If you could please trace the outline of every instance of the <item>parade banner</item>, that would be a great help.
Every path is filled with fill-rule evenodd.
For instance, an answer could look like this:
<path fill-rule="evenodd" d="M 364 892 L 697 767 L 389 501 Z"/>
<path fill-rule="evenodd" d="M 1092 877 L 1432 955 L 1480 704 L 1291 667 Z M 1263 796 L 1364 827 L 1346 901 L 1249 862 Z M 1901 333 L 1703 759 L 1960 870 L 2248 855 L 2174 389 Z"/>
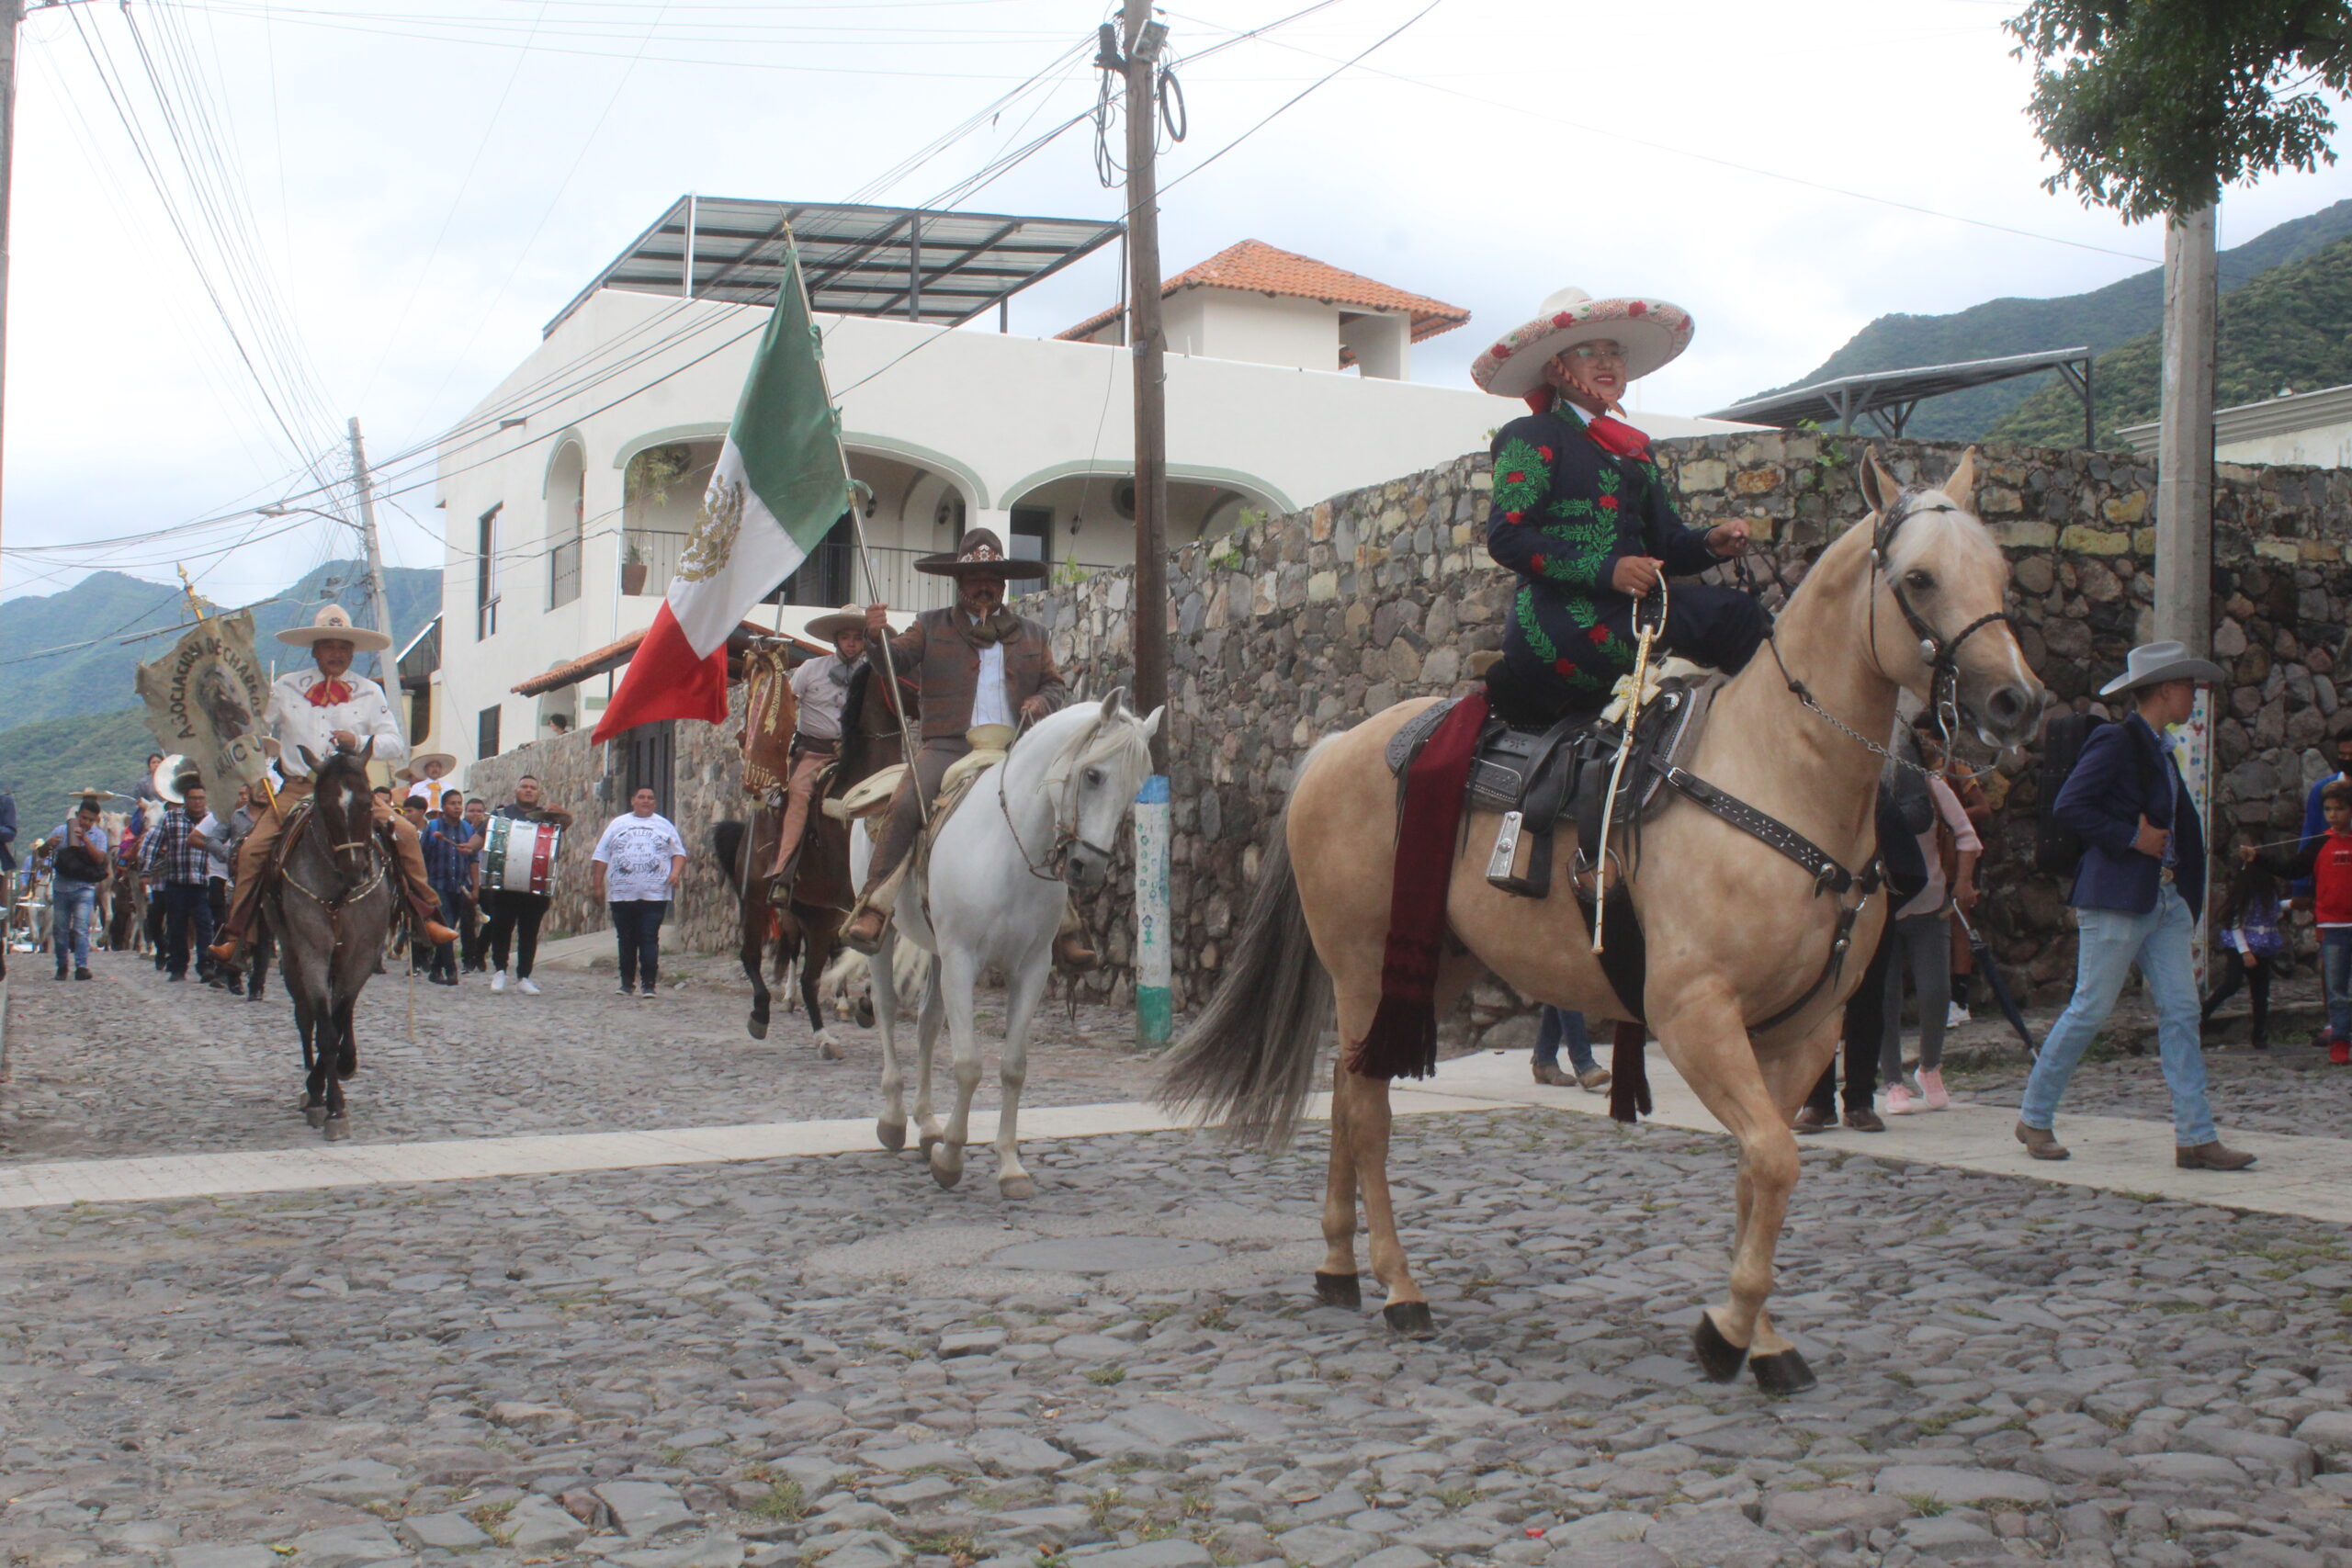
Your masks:
<path fill-rule="evenodd" d="M 259 784 L 271 762 L 263 747 L 270 680 L 254 652 L 252 615 L 243 611 L 203 620 L 185 634 L 166 657 L 137 667 L 136 688 L 145 705 L 147 723 L 161 750 L 183 754 L 225 807 L 238 786 Z"/>

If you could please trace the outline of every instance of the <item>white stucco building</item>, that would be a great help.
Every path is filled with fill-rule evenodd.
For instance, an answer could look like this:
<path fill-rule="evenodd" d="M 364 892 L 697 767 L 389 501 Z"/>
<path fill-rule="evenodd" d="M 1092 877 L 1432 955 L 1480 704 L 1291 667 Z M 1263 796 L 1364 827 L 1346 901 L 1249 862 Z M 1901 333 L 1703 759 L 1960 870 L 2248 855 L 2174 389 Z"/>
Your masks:
<path fill-rule="evenodd" d="M 2217 462 L 2250 465 L 2303 465 L 2326 468 L 2352 467 L 2352 385 L 2301 393 L 2284 392 L 2274 398 L 2217 411 L 2213 417 L 2214 456 Z M 2118 431 L 2142 457 L 2154 457 L 2158 450 L 2158 424 L 2152 423 Z"/>
<path fill-rule="evenodd" d="M 1016 552 L 1073 573 L 1132 562 L 1132 375 L 1118 307 L 1049 340 L 985 331 L 985 313 L 1018 288 L 1118 237 L 1115 223 L 684 197 L 549 324 L 541 345 L 480 403 L 438 457 L 447 550 L 438 665 L 428 680 L 429 732 L 418 744 L 469 760 L 548 735 L 554 723 L 593 726 L 608 694 L 605 675 L 518 696 L 514 685 L 646 627 L 670 580 L 768 312 L 786 223 L 797 240 L 853 476 L 868 489 L 863 523 L 891 604 L 915 610 L 944 602 L 948 581 L 912 572 L 914 558 L 950 547 L 966 525 L 993 526 Z M 1167 281 L 1169 541 L 1173 547 L 1459 457 L 1519 411 L 1515 401 L 1409 380 L 1411 344 L 1466 321 L 1467 311 L 1251 241 Z M 783 604 L 831 605 L 866 597 L 845 524 L 779 592 Z M 1645 412 L 1645 428 L 1664 436 L 1730 426 Z"/>

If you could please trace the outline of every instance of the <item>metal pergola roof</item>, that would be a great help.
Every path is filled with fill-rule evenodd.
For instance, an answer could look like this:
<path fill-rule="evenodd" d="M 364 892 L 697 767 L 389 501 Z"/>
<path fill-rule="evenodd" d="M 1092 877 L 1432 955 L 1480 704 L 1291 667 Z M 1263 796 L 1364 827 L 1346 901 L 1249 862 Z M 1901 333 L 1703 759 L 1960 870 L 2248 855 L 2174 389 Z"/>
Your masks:
<path fill-rule="evenodd" d="M 1841 432 L 1851 433 L 1856 418 L 1868 416 L 1885 435 L 1899 437 L 1918 402 L 1928 398 L 2053 369 L 2076 391 L 2085 411 L 2085 446 L 2094 445 L 2091 350 L 2085 346 L 1996 358 L 1850 376 L 1754 398 L 1715 412 L 1706 417 L 1786 427 L 1834 419 Z"/>
<path fill-rule="evenodd" d="M 1120 222 L 871 206 L 741 199 L 687 195 L 644 231 L 542 330 L 548 334 L 598 290 L 608 288 L 765 305 L 773 302 L 782 277 L 786 234 L 796 240 L 812 310 L 838 314 L 894 317 L 946 326 L 960 324 L 1118 237 Z"/>

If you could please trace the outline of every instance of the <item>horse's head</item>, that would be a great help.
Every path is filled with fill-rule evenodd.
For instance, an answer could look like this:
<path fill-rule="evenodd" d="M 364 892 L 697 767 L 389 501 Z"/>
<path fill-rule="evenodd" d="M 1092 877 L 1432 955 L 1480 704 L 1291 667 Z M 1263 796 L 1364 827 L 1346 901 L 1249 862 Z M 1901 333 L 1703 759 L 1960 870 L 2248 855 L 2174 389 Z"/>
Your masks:
<path fill-rule="evenodd" d="M 1930 706 L 1953 708 L 1938 716 L 1954 730 L 1964 721 L 1989 745 L 2005 749 L 2029 741 L 2049 695 L 2023 658 L 2004 609 L 2009 568 L 1996 541 L 1973 511 L 1975 449 L 1971 446 L 1940 488 L 1904 491 L 1880 464 L 1874 448 L 1866 453 L 1861 474 L 1863 493 L 1872 509 L 1874 581 L 1870 619 L 1873 656 L 1887 677 Z"/>
<path fill-rule="evenodd" d="M 374 797 L 367 769 L 375 743 L 371 737 L 359 750 L 334 750 L 322 760 L 300 748 L 301 758 L 312 772 L 313 806 L 329 832 L 329 848 L 339 870 L 352 879 L 367 876 L 370 872 L 374 829 Z"/>
<path fill-rule="evenodd" d="M 1123 688 L 1114 688 L 1101 704 L 1096 716 L 1072 738 L 1049 773 L 1049 784 L 1059 798 L 1058 813 L 1065 838 L 1058 870 L 1064 882 L 1084 890 L 1101 886 L 1108 878 L 1117 831 L 1151 768 L 1150 740 L 1163 718 L 1164 708 L 1138 716 Z"/>

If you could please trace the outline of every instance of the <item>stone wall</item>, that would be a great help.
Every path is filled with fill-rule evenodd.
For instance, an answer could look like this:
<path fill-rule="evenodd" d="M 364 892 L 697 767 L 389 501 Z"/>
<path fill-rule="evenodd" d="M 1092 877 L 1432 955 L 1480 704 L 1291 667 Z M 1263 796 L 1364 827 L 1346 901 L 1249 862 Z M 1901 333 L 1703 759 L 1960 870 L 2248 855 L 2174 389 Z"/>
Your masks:
<path fill-rule="evenodd" d="M 1177 551 L 1170 567 L 1174 942 L 1179 1007 L 1196 1005 L 1214 985 L 1257 864 L 1257 847 L 1281 810 L 1295 764 L 1312 741 L 1405 697 L 1464 691 L 1467 656 L 1498 646 L 1511 583 L 1482 547 L 1489 475 L 1483 453 Z M 2216 478 L 2216 651 L 2234 671 L 2218 736 L 2217 837 L 2291 827 L 2333 726 L 2352 586 L 2352 471 L 2222 466 Z M 2105 453 L 1991 446 L 1981 452 L 1978 507 L 2012 559 L 2020 639 L 2036 670 L 2063 699 L 2086 699 L 2149 631 L 2153 589 L 2153 465 Z M 1693 524 L 1747 515 L 1792 586 L 1811 554 L 1864 512 L 1856 468 L 1865 444 L 1854 438 L 1767 432 L 1661 443 L 1660 453 Z M 2011 754 L 1986 779 L 2000 806 L 1986 869 L 1986 923 L 2007 972 L 2044 996 L 2062 992 L 2072 973 L 2073 937 L 2058 886 L 2030 872 L 2034 782 L 2028 755 Z M 1094 694 L 1131 678 L 1130 576 L 1116 571 L 1035 597 L 1023 608 L 1047 622 L 1063 671 Z M 1089 901 L 1087 914 L 1110 963 L 1091 983 L 1124 995 L 1133 918 L 1125 883 Z M 1903 481 L 1939 482 L 1958 459 L 1958 446 L 1879 441 L 1880 456 Z M 1480 1028 L 1521 1010 L 1493 990 L 1473 999 L 1469 1021 Z"/>
<path fill-rule="evenodd" d="M 500 753 L 472 765 L 465 780 L 469 795 L 481 795 L 494 806 L 512 800 L 514 782 L 527 773 L 540 780 L 546 803 L 571 811 L 577 819 L 560 849 L 554 902 L 544 934 L 549 939 L 606 929 L 610 923 L 606 907 L 591 897 L 590 855 L 605 823 L 628 808 L 621 749 L 593 744 L 584 731 L 575 731 Z M 709 829 L 718 820 L 748 815 L 741 789 L 741 756 L 737 739 L 745 687 L 739 683 L 729 688 L 729 717 L 723 726 L 685 719 L 676 723 L 673 766 L 673 819 L 688 843 L 689 858 L 662 938 L 666 951 L 701 953 L 730 950 L 735 946 L 736 900 L 710 851 Z"/>

